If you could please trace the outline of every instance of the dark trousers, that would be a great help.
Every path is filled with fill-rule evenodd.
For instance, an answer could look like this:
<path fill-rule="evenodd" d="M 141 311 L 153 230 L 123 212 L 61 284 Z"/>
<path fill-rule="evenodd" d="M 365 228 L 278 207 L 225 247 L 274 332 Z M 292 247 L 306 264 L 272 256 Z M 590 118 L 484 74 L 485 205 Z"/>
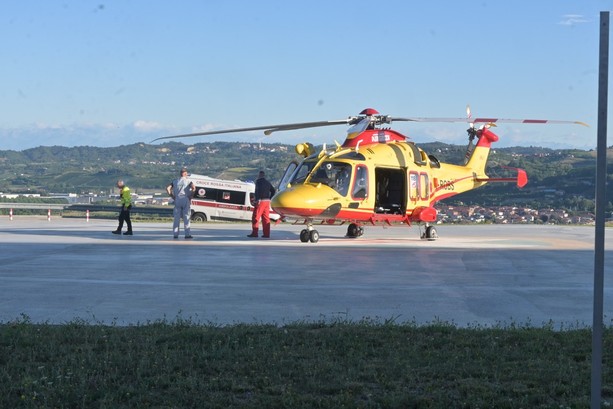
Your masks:
<path fill-rule="evenodd" d="M 118 219 L 119 223 L 117 230 L 120 231 L 122 230 L 124 222 L 124 220 L 127 226 L 127 231 L 131 232 L 132 230 L 132 225 L 130 217 L 130 211 L 127 207 L 122 207 L 121 211 L 120 211 Z"/>

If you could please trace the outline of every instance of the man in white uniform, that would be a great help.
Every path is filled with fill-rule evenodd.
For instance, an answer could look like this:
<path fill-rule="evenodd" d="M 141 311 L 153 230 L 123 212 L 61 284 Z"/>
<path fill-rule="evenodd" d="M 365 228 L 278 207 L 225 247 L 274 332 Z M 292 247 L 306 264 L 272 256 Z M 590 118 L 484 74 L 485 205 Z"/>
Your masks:
<path fill-rule="evenodd" d="M 173 224 L 173 236 L 176 240 L 179 235 L 179 231 L 180 219 L 183 218 L 185 239 L 192 239 L 190 224 L 191 211 L 190 207 L 192 198 L 195 190 L 195 185 L 189 180 L 187 169 L 183 168 L 180 173 L 181 177 L 169 184 L 166 189 L 168 193 L 174 200 L 174 209 L 173 213 L 174 217 Z"/>

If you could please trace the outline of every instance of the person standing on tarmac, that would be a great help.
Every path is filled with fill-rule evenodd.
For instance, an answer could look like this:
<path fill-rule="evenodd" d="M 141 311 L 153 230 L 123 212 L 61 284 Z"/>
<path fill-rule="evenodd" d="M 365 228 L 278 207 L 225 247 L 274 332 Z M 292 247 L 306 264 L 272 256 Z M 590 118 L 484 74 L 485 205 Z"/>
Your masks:
<path fill-rule="evenodd" d="M 276 191 L 272 185 L 265 177 L 265 172 L 261 170 L 255 183 L 254 206 L 252 217 L 252 232 L 246 237 L 256 238 L 258 237 L 259 223 L 260 219 L 262 220 L 263 238 L 270 238 L 270 201 Z"/>
<path fill-rule="evenodd" d="M 119 223 L 118 228 L 111 233 L 116 234 L 121 234 L 124 222 L 124 220 L 127 226 L 127 231 L 122 234 L 127 235 L 133 235 L 131 219 L 130 218 L 130 211 L 132 207 L 130 188 L 125 185 L 123 180 L 119 180 L 117 183 L 117 187 L 119 188 L 120 192 L 121 208 L 118 219 Z"/>
<path fill-rule="evenodd" d="M 192 239 L 190 222 L 191 212 L 191 202 L 195 189 L 195 185 L 188 178 L 188 173 L 187 169 L 183 168 L 180 173 L 181 176 L 166 187 L 168 194 L 174 199 L 174 208 L 173 213 L 174 217 L 173 224 L 173 238 L 176 239 L 179 237 L 179 233 L 180 219 L 183 218 L 185 239 Z"/>

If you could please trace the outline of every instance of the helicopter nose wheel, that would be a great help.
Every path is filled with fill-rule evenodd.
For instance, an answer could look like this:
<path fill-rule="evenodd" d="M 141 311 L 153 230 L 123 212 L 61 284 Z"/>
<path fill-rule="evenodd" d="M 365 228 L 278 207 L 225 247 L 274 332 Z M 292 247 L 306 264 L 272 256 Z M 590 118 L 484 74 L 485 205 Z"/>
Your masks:
<path fill-rule="evenodd" d="M 421 236 L 421 239 L 426 239 L 430 241 L 435 241 L 438 237 L 438 235 L 435 227 L 433 226 L 426 226 L 425 230 Z"/>

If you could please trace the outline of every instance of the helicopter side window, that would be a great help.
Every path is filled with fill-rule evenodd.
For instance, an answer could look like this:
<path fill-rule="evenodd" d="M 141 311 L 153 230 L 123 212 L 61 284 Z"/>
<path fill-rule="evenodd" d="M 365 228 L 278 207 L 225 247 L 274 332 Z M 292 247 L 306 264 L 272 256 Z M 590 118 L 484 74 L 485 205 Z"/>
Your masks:
<path fill-rule="evenodd" d="M 352 191 L 352 196 L 354 199 L 361 200 L 365 199 L 367 197 L 368 185 L 368 177 L 367 168 L 362 165 L 358 165 L 356 168 L 354 183 Z"/>
<path fill-rule="evenodd" d="M 347 194 L 349 187 L 351 166 L 343 164 L 344 166 L 339 167 L 336 173 L 334 189 L 338 192 L 343 196 Z"/>
<path fill-rule="evenodd" d="M 420 181 L 419 185 L 420 195 L 422 200 L 427 200 L 429 197 L 429 182 L 428 173 L 422 172 L 420 172 Z"/>
<path fill-rule="evenodd" d="M 342 162 L 330 162 L 323 164 L 321 168 L 324 168 L 327 176 L 328 181 L 328 185 L 338 192 L 342 196 L 346 196 L 349 190 L 352 166 L 349 164 Z"/>
<path fill-rule="evenodd" d="M 409 174 L 410 183 L 409 196 L 411 200 L 417 200 L 420 198 L 419 189 L 419 180 L 417 172 L 411 171 Z"/>

